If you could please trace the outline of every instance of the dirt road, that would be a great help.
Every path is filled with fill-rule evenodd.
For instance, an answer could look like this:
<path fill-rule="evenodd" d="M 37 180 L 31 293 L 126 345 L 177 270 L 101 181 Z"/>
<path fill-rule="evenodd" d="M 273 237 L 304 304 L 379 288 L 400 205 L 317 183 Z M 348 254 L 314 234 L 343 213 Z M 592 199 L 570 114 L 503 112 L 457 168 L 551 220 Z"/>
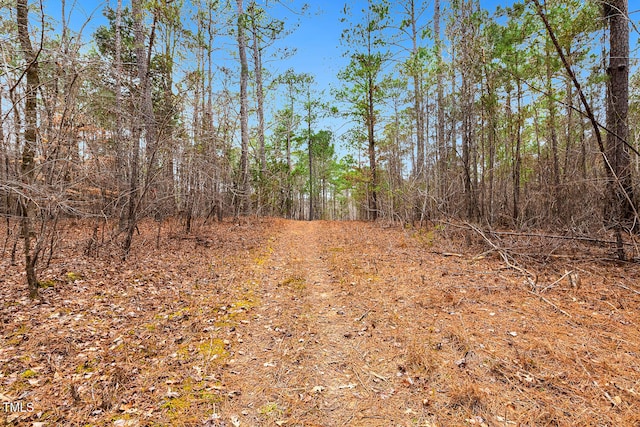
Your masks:
<path fill-rule="evenodd" d="M 260 303 L 250 323 L 239 329 L 242 342 L 238 344 L 232 372 L 224 378 L 238 395 L 224 412 L 234 409 L 238 417 L 249 425 L 269 420 L 294 425 L 385 425 L 400 421 L 384 415 L 384 408 L 393 405 L 395 414 L 401 409 L 404 416 L 416 415 L 422 403 L 395 397 L 397 366 L 390 370 L 388 358 L 397 359 L 399 349 L 392 340 L 375 330 L 377 325 L 371 321 L 385 304 L 363 298 L 358 289 L 361 279 L 340 266 L 353 263 L 350 267 L 360 268 L 350 256 L 348 246 L 351 242 L 344 238 L 344 230 L 340 225 L 320 222 L 292 222 L 273 243 L 269 257 L 256 267 L 260 281 L 259 292 Z M 376 394 L 383 405 L 371 402 Z M 363 280 L 369 284 L 373 283 L 373 276 Z"/>
<path fill-rule="evenodd" d="M 480 399 L 475 388 L 450 384 L 446 390 L 437 387 L 445 378 L 430 378 L 439 362 L 443 370 L 458 369 L 455 362 L 464 358 L 469 349 L 465 341 L 463 326 L 456 317 L 449 326 L 439 313 L 444 307 L 429 304 L 438 284 L 426 281 L 450 274 L 451 263 L 444 269 L 431 254 L 408 257 L 406 234 L 371 228 L 370 224 L 328 222 L 287 222 L 282 232 L 272 242 L 264 259 L 258 259 L 254 271 L 260 301 L 250 321 L 237 330 L 239 339 L 230 372 L 223 380 L 234 397 L 223 406 L 222 412 L 235 416 L 246 425 L 264 424 L 267 420 L 282 425 L 430 426 L 438 393 L 451 393 L 455 407 L 472 416 Z M 445 295 L 445 304 L 452 307 L 461 302 Z M 430 259 L 429 275 L 422 265 Z M 432 357 L 437 350 L 448 359 Z M 446 308 L 447 312 L 455 315 L 455 308 Z"/>

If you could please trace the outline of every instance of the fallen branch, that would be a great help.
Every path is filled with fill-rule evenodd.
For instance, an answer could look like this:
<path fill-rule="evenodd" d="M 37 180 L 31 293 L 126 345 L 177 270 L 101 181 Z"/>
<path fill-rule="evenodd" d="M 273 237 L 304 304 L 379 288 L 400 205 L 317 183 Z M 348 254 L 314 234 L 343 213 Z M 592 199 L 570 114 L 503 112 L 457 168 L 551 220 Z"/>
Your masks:
<path fill-rule="evenodd" d="M 552 287 L 558 283 L 560 282 L 566 277 L 572 274 L 574 272 L 572 271 L 567 271 L 565 274 L 558 279 L 552 283 L 548 285 L 539 292 L 541 293 Z"/>
<path fill-rule="evenodd" d="M 464 255 L 457 253 L 446 252 L 442 252 L 441 255 L 445 257 L 455 257 L 464 258 Z"/>
<path fill-rule="evenodd" d="M 624 285 L 617 283 L 614 284 L 619 287 L 627 290 L 636 294 L 640 295 L 640 291 L 638 291 L 634 289 Z"/>
<path fill-rule="evenodd" d="M 474 225 L 469 223 L 465 223 L 465 225 L 478 234 L 497 252 L 498 252 L 505 263 L 507 267 L 518 271 L 525 276 L 530 283 L 535 288 L 537 281 L 537 276 L 525 269 L 517 265 L 517 263 L 504 249 L 500 247 L 487 237 L 485 233 L 481 229 Z"/>
<path fill-rule="evenodd" d="M 569 236 L 546 234 L 531 233 L 517 232 L 504 232 L 494 231 L 491 233 L 498 235 L 512 236 L 521 237 L 533 237 L 550 239 L 554 239 L 586 242 L 598 244 L 617 245 L 618 243 L 617 241 L 605 240 L 594 238 L 582 236 Z M 634 246 L 634 244 L 632 243 L 623 242 L 623 245 L 628 246 Z"/>
<path fill-rule="evenodd" d="M 567 312 L 563 310 L 556 305 L 552 302 L 544 297 L 538 293 L 531 291 L 526 291 L 529 293 L 540 298 L 543 301 L 551 306 L 556 310 L 568 317 L 571 318 L 572 316 Z"/>

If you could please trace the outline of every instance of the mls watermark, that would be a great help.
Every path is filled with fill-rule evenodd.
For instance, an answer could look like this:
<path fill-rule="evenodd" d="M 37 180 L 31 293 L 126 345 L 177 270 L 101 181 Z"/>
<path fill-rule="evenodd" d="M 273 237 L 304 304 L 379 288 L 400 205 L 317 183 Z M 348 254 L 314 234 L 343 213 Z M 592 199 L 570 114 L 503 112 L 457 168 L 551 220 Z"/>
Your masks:
<path fill-rule="evenodd" d="M 12 402 L 4 401 L 6 402 L 2 402 L 2 410 L 6 413 L 24 413 L 33 412 L 35 408 L 33 403 L 31 402 L 18 401 Z"/>

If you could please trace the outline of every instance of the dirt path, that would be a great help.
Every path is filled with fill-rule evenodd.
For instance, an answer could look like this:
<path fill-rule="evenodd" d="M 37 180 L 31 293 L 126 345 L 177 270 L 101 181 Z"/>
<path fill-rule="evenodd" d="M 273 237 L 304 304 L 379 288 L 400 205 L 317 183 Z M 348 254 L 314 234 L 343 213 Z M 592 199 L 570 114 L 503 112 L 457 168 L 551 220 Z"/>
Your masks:
<path fill-rule="evenodd" d="M 353 233 L 353 223 L 349 232 L 341 222 L 289 222 L 283 233 L 274 242 L 267 260 L 257 267 L 257 277 L 262 277 L 259 289 L 261 302 L 254 317 L 242 332 L 233 363 L 233 373 L 223 379 L 235 397 L 222 412 L 232 412 L 247 425 L 264 424 L 269 421 L 287 425 L 324 426 L 359 425 L 373 426 L 406 425 L 425 425 L 427 415 L 420 394 L 422 387 L 411 390 L 405 387 L 414 381 L 406 376 L 407 346 L 415 339 L 407 336 L 416 330 L 399 326 L 406 321 L 398 311 L 407 301 L 396 295 L 393 287 L 386 287 L 396 279 L 379 275 L 375 259 L 369 263 L 366 252 L 374 249 L 375 243 L 367 240 L 368 225 Z M 384 251 L 393 253 L 396 247 L 387 247 Z"/>
<path fill-rule="evenodd" d="M 292 222 L 281 236 L 274 242 L 269 259 L 256 268 L 261 274 L 260 295 L 261 303 L 254 318 L 246 328 L 238 346 L 230 381 L 240 394 L 232 406 L 240 410 L 237 416 L 252 425 L 268 419 L 289 425 L 344 425 L 351 422 L 362 408 L 357 407 L 359 398 L 363 392 L 362 381 L 351 361 L 361 359 L 362 353 L 355 337 L 367 313 L 365 306 L 355 303 L 344 289 L 345 285 L 332 270 L 329 261 L 331 251 L 341 251 L 332 232 L 340 231 L 321 222 Z"/>

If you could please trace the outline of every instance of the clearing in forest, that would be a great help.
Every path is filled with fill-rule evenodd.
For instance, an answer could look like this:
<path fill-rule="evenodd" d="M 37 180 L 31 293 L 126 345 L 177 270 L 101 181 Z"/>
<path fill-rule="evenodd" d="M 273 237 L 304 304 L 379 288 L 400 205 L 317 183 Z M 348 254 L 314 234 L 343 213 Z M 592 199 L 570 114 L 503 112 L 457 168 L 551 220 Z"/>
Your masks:
<path fill-rule="evenodd" d="M 471 239 L 462 250 L 463 236 L 448 228 L 406 229 L 359 222 L 301 222 L 273 219 L 218 223 L 198 228 L 194 235 L 184 235 L 177 225 L 166 225 L 157 248 L 153 226 L 142 227 L 129 260 L 123 263 L 106 242 L 97 254 L 84 255 L 83 227 L 68 223 L 59 253 L 47 270 L 40 271 L 42 302 L 29 302 L 20 266 L 10 266 L 7 253 L 3 253 L 0 359 L 0 398 L 5 402 L 3 416 L 7 425 L 44 426 L 73 425 L 136 426 L 278 426 L 639 425 L 640 351 L 638 271 L 633 265 L 619 266 L 567 254 L 540 268 L 536 283 L 526 280 L 521 271 L 506 268 L 500 257 L 491 252 L 478 257 L 486 248 Z M 26 411 L 13 411 L 20 401 Z"/>

